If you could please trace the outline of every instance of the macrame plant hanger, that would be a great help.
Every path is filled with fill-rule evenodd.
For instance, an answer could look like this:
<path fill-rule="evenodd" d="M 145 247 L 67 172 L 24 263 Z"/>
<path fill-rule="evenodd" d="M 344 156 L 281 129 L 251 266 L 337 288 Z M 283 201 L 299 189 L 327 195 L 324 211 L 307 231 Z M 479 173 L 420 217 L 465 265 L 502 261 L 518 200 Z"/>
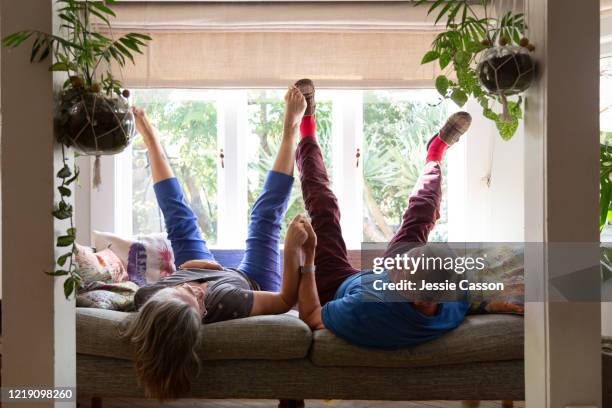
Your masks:
<path fill-rule="evenodd" d="M 497 1 L 493 0 L 493 8 L 494 14 L 496 18 L 498 31 L 501 27 L 501 19 L 506 13 L 510 11 L 514 12 L 517 8 L 517 0 L 499 0 Z M 502 119 L 506 122 L 511 122 L 511 116 L 509 112 L 507 96 L 503 90 L 498 94 L 500 103 L 502 106 Z M 497 82 L 497 77 L 496 75 L 497 89 L 501 89 L 499 82 Z"/>
<path fill-rule="evenodd" d="M 98 144 L 98 135 L 95 139 L 95 148 L 96 152 L 93 167 L 93 173 L 92 184 L 95 189 L 99 189 L 102 181 L 101 172 L 101 155 Z M 122 119 L 117 116 L 116 112 L 112 111 L 114 116 L 117 121 L 118 125 L 125 134 L 128 131 L 122 127 Z M 110 32 L 109 34 L 112 40 L 115 41 L 114 33 L 112 27 L 110 27 Z M 122 82 L 124 81 L 123 70 L 119 68 L 119 74 Z M 104 137 L 104 134 L 99 137 Z M 92 114 L 96 114 L 93 111 Z"/>

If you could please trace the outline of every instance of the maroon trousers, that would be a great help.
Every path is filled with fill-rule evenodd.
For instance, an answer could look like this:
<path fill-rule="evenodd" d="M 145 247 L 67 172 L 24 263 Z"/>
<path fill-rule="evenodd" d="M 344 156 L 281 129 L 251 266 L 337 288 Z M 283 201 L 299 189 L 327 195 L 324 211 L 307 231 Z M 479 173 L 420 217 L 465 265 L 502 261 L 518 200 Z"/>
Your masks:
<path fill-rule="evenodd" d="M 304 137 L 299 143 L 296 154 L 297 164 L 300 174 L 302 192 L 306 209 L 310 215 L 313 227 L 318 239 L 315 258 L 317 287 L 322 306 L 333 298 L 338 288 L 346 278 L 360 271 L 350 265 L 347 252 L 340 225 L 340 213 L 337 199 L 329 186 L 329 180 L 318 143 L 314 137 Z M 405 248 L 407 243 L 422 244 L 427 242 L 428 236 L 438 218 L 441 198 L 441 172 L 439 164 L 435 162 L 429 162 L 425 166 L 408 200 L 408 205 L 403 216 L 402 224 L 390 242 L 386 252 L 388 256 L 401 246 Z"/>

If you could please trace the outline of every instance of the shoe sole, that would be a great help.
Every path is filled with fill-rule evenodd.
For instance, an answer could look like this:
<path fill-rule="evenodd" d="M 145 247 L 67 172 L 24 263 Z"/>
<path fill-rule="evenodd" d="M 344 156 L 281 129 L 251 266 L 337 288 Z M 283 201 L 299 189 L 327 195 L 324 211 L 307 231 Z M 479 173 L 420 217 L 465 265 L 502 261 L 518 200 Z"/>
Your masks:
<path fill-rule="evenodd" d="M 469 113 L 461 111 L 453 114 L 447 120 L 438 133 L 429 140 L 427 144 L 427 150 L 436 136 L 449 146 L 451 146 L 459 141 L 460 137 L 467 132 L 471 124 L 472 119 Z"/>
<path fill-rule="evenodd" d="M 306 99 L 307 105 L 306 110 L 304 114 L 307 115 L 313 115 L 315 111 L 316 106 L 315 99 L 315 87 L 313 81 L 307 78 L 299 80 L 294 84 L 300 91 Z"/>

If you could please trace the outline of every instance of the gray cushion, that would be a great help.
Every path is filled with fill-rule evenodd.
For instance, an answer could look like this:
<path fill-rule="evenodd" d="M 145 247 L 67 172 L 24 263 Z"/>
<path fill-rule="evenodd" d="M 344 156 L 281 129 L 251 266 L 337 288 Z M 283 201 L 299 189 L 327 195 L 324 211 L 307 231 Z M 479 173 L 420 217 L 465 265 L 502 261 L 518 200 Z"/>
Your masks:
<path fill-rule="evenodd" d="M 308 326 L 296 317 L 287 314 L 271 316 L 259 316 L 233 320 L 212 324 L 202 325 L 203 336 L 200 353 L 203 360 L 243 359 L 264 359 L 277 360 L 303 358 L 307 355 L 312 339 L 312 334 Z M 93 308 L 77 308 L 76 324 L 77 338 L 77 353 L 97 356 L 127 359 L 132 359 L 132 348 L 128 341 L 120 339 L 120 334 L 134 314 Z"/>
<path fill-rule="evenodd" d="M 411 348 L 390 351 L 362 348 L 348 343 L 326 330 L 316 331 L 310 357 L 315 364 L 321 366 L 391 367 L 420 367 L 477 362 L 516 360 L 523 360 L 524 353 L 523 349 L 524 339 L 523 318 L 519 316 L 499 315 L 477 315 L 468 317 L 458 328 L 433 341 Z"/>

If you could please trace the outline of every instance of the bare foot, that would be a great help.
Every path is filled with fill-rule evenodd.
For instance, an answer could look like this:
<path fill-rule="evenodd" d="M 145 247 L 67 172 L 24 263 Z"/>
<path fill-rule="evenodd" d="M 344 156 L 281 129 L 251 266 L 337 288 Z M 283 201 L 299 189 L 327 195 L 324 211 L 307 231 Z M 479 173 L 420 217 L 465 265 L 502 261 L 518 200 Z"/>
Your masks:
<path fill-rule="evenodd" d="M 157 140 L 154 128 L 153 128 L 145 114 L 144 110 L 133 106 L 132 111 L 134 115 L 136 128 L 139 134 L 141 134 L 146 145 L 149 146 Z"/>
<path fill-rule="evenodd" d="M 285 126 L 293 127 L 297 127 L 299 126 L 307 106 L 306 100 L 302 94 L 296 86 L 290 86 L 285 96 Z"/>

